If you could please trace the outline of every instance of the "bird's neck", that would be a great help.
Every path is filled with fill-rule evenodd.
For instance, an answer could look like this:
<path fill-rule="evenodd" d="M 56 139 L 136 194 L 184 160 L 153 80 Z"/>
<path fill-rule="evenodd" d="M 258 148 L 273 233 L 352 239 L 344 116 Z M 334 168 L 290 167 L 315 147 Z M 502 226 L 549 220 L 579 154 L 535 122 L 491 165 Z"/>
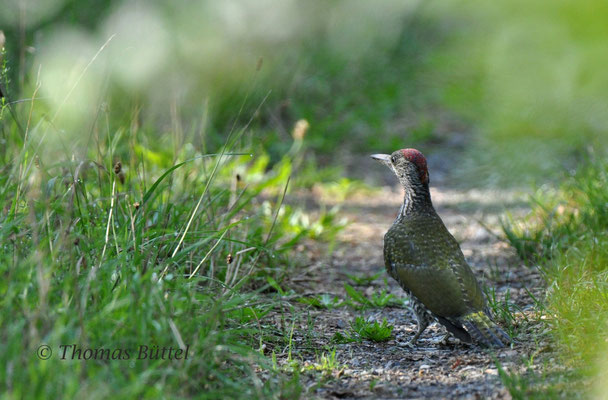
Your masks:
<path fill-rule="evenodd" d="M 426 213 L 427 214 L 434 214 L 435 212 L 432 203 L 428 185 L 424 184 L 419 186 L 410 186 L 405 188 L 404 200 L 400 211 L 398 219 L 402 218 L 409 215 Z"/>

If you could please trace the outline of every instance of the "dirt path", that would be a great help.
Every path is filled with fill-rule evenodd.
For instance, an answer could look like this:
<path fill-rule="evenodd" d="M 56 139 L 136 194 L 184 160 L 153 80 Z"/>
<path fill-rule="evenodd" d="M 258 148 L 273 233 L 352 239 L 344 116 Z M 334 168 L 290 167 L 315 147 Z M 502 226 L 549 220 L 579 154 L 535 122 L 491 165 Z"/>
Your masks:
<path fill-rule="evenodd" d="M 309 389 L 306 398 L 511 398 L 499 379 L 497 366 L 490 355 L 478 347 L 462 344 L 451 337 L 447 344 L 439 342 L 446 331 L 437 324 L 430 325 L 419 341 L 417 348 L 411 349 L 403 345 L 413 336 L 416 327 L 413 313 L 405 301 L 403 306 L 360 309 L 352 307 L 333 307 L 322 309 L 295 303 L 293 307 L 307 317 L 308 326 L 303 322 L 293 335 L 293 344 L 306 364 L 319 364 L 319 353 L 328 348 L 335 348 L 337 367 L 330 378 L 318 388 L 318 376 L 303 377 Z M 534 350 L 527 339 L 534 325 L 530 317 L 534 312 L 531 299 L 525 288 L 537 294 L 541 286 L 538 274 L 522 265 L 512 249 L 500 239 L 500 217 L 506 209 L 513 213 L 525 211 L 525 202 L 513 193 L 482 190 L 448 189 L 439 182 L 430 189 L 435 207 L 450 231 L 460 243 L 465 256 L 483 285 L 495 288 L 497 297 L 503 299 L 508 296 L 515 320 L 519 343 L 510 348 L 498 351 L 495 355 L 507 371 L 521 370 L 522 363 Z M 386 187 L 372 195 L 353 196 L 342 205 L 342 213 L 351 222 L 339 236 L 339 242 L 331 256 L 314 260 L 296 276 L 292 277 L 291 284 L 299 293 L 327 293 L 348 300 L 343 283 L 348 283 L 368 297 L 385 289 L 399 299 L 407 299 L 402 290 L 384 271 L 382 251 L 382 237 L 395 218 L 402 198 L 401 188 Z M 378 321 L 385 319 L 394 326 L 393 337 L 385 342 L 363 341 L 359 343 L 335 344 L 332 339 L 336 332 L 347 332 L 351 322 L 358 316 Z M 379 277 L 370 283 L 357 285 L 347 275 L 368 277 L 379 273 Z M 279 357 L 280 362 L 286 362 L 284 355 Z"/>

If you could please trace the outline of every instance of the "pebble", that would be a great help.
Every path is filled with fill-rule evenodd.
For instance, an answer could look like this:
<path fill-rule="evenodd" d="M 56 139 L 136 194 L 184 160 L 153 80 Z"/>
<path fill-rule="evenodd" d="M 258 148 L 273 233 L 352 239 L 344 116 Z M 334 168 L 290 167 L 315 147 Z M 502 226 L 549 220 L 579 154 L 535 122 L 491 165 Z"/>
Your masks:
<path fill-rule="evenodd" d="M 488 232 L 485 228 L 481 227 L 474 232 L 472 239 L 477 242 L 482 243 L 488 242 L 491 238 L 490 234 Z"/>
<path fill-rule="evenodd" d="M 385 369 L 398 369 L 401 365 L 401 363 L 397 361 L 391 360 L 385 365 Z"/>
<path fill-rule="evenodd" d="M 499 357 L 502 358 L 509 357 L 513 357 L 518 355 L 516 354 L 518 354 L 516 350 L 507 350 L 503 352 L 502 352 Z"/>

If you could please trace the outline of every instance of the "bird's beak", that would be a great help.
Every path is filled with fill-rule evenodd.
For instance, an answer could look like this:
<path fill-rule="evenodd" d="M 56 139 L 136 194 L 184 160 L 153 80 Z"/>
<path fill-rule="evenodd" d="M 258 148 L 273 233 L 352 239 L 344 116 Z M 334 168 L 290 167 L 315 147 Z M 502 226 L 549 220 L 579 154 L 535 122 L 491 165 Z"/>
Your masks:
<path fill-rule="evenodd" d="M 390 167 L 392 165 L 391 160 L 391 156 L 387 154 L 375 154 L 371 155 L 371 158 L 384 164 L 385 165 Z"/>

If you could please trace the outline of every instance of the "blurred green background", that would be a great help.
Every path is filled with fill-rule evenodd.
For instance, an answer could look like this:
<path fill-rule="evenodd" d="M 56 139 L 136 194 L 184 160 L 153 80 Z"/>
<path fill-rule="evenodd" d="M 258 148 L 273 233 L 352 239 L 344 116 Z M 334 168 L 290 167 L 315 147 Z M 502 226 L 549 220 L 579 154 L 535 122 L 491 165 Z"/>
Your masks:
<path fill-rule="evenodd" d="M 461 133 L 468 139 L 458 162 L 466 180 L 473 179 L 479 184 L 526 184 L 531 180 L 550 177 L 563 167 L 572 167 L 587 151 L 605 146 L 608 73 L 604 67 L 607 6 L 599 1 L 570 1 L 494 2 L 487 4 L 465 1 L 304 1 L 116 1 L 96 2 L 57 0 L 42 1 L 8 0 L 0 13 L 0 25 L 5 33 L 10 82 L 5 82 L 11 100 L 30 97 L 39 83 L 39 99 L 32 120 L 52 124 L 56 132 L 47 136 L 45 145 L 69 152 L 82 152 L 87 143 L 86 127 L 92 127 L 102 105 L 111 109 L 109 124 L 115 129 L 136 116 L 141 127 L 156 135 L 147 145 L 163 148 L 177 122 L 181 142 L 201 147 L 201 135 L 210 149 L 218 148 L 234 122 L 244 123 L 253 116 L 251 144 L 269 152 L 274 163 L 290 149 L 295 121 L 305 118 L 311 126 L 305 141 L 309 155 L 323 165 L 341 165 L 348 174 L 355 155 L 416 145 L 431 153 L 435 145 Z M 27 115 L 28 104 L 13 105 L 20 115 Z"/>

